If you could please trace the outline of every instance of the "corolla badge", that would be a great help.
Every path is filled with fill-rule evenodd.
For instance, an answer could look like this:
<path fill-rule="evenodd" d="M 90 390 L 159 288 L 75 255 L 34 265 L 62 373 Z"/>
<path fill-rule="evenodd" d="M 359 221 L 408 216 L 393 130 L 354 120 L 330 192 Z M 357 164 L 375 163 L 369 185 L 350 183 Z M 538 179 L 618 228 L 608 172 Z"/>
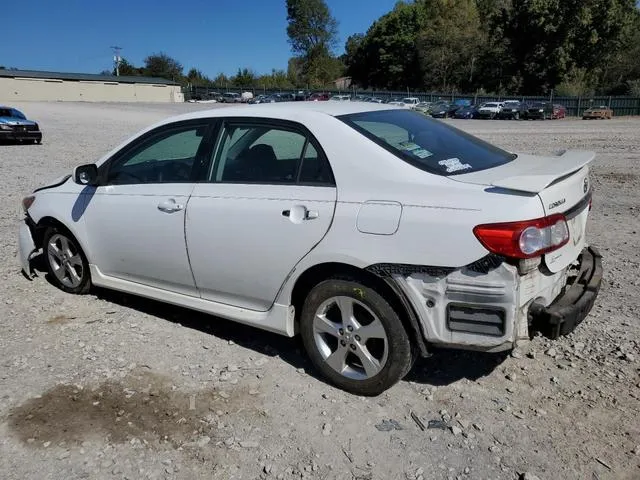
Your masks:
<path fill-rule="evenodd" d="M 588 190 L 589 186 L 589 181 L 587 177 L 585 177 L 583 183 L 583 192 L 586 194 Z"/>

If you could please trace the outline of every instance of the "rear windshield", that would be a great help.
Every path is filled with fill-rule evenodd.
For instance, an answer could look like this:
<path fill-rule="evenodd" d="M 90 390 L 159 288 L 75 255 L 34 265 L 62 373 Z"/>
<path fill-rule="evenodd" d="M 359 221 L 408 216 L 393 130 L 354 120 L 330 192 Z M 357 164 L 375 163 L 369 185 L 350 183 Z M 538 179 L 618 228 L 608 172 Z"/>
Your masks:
<path fill-rule="evenodd" d="M 403 109 L 367 112 L 345 115 L 337 117 L 351 127 L 403 160 L 425 171 L 446 176 L 473 172 L 498 166 L 512 161 L 516 156 L 440 121 L 425 116 L 413 111 Z"/>

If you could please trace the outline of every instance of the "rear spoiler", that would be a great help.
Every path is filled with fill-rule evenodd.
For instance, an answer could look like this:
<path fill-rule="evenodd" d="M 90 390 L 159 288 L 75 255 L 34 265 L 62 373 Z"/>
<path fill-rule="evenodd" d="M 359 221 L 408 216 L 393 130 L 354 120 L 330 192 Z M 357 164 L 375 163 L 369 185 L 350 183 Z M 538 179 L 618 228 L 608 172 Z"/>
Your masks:
<path fill-rule="evenodd" d="M 497 179 L 491 179 L 490 186 L 533 193 L 538 193 L 557 181 L 576 172 L 595 159 L 596 153 L 590 151 L 568 150 L 555 157 L 544 157 L 521 155 L 510 164 L 517 164 L 517 174 Z"/>

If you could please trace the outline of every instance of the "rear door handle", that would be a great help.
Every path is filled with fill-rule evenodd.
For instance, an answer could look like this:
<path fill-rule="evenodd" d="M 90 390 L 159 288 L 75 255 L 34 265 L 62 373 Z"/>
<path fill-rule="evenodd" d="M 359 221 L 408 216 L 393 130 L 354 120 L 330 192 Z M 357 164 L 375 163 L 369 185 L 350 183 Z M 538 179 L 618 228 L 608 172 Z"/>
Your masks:
<path fill-rule="evenodd" d="M 157 206 L 158 210 L 162 211 L 166 213 L 173 213 L 184 209 L 184 205 L 178 203 L 173 199 L 169 199 L 162 202 Z"/>
<path fill-rule="evenodd" d="M 311 220 L 315 219 L 319 217 L 319 212 L 316 210 L 308 210 L 305 206 L 297 205 L 290 210 L 288 209 L 281 212 L 283 216 L 287 217 L 294 223 L 298 223 L 303 220 Z"/>
<path fill-rule="evenodd" d="M 319 212 L 316 210 L 306 210 L 304 219 L 307 220 L 311 220 L 315 219 L 319 217 Z"/>

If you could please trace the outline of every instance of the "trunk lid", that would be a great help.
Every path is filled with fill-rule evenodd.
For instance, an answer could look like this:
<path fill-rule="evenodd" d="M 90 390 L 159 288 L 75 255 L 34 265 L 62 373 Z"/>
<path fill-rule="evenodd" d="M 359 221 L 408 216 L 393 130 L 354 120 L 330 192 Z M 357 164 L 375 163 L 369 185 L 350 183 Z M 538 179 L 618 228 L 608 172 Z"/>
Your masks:
<path fill-rule="evenodd" d="M 591 192 L 588 164 L 595 158 L 595 153 L 582 151 L 568 151 L 556 157 L 546 157 L 527 155 L 522 155 L 513 161 L 504 165 L 481 171 L 449 177 L 457 181 L 483 185 L 497 188 L 537 194 L 541 201 L 546 216 L 562 212 L 567 219 L 570 236 L 569 242 L 563 247 L 544 256 L 544 261 L 550 272 L 558 272 L 575 261 L 586 244 L 585 235 Z"/>

